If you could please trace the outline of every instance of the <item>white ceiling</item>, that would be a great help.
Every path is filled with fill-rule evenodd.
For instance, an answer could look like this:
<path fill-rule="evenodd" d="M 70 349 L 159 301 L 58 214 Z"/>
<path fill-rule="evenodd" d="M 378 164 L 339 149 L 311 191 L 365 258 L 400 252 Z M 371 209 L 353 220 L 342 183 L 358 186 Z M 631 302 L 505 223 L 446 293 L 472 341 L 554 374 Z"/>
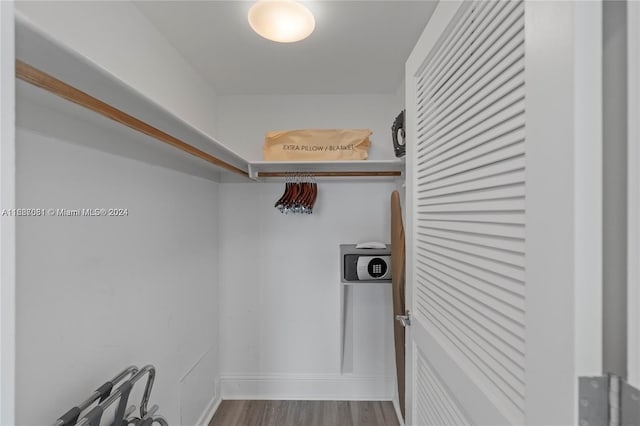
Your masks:
<path fill-rule="evenodd" d="M 280 44 L 265 40 L 252 31 L 247 20 L 247 13 L 253 2 L 249 1 L 145 1 L 134 2 L 139 9 L 169 41 L 215 89 L 218 94 L 313 94 L 394 93 L 402 82 L 405 61 L 433 12 L 436 2 L 423 0 L 405 1 L 303 1 L 316 16 L 316 29 L 308 39 L 293 44 Z"/>

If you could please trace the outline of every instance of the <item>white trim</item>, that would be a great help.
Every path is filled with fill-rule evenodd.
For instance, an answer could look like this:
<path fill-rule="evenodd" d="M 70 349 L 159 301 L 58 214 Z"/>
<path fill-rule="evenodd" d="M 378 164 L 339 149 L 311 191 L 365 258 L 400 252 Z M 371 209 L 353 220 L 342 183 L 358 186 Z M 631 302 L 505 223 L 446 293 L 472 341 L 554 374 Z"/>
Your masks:
<path fill-rule="evenodd" d="M 404 213 L 405 217 L 406 254 L 405 291 L 406 308 L 413 312 L 413 289 L 415 280 L 414 227 L 414 221 L 416 217 L 414 198 L 414 174 L 416 158 L 416 127 L 413 118 L 417 116 L 417 106 L 415 80 L 415 76 L 424 63 L 425 59 L 423 52 L 429 52 L 437 42 L 463 3 L 462 1 L 439 2 L 439 3 L 405 64 L 405 106 L 406 110 L 405 119 L 405 128 L 407 144 L 405 180 L 406 184 Z M 416 404 L 414 404 L 415 366 L 416 351 L 412 327 L 406 327 L 405 332 L 405 424 L 414 426 Z"/>
<path fill-rule="evenodd" d="M 222 401 L 222 399 L 216 394 L 211 400 L 200 417 L 199 418 L 196 423 L 196 426 L 208 426 L 210 422 Z"/>
<path fill-rule="evenodd" d="M 603 336 L 603 286 L 603 235 L 603 91 L 602 50 L 603 6 L 601 1 L 575 2 L 574 7 L 574 152 L 575 159 L 574 180 L 575 243 L 574 264 L 575 284 L 575 327 L 576 375 L 581 376 L 599 375 L 602 370 L 603 356 L 601 349 Z"/>
<path fill-rule="evenodd" d="M 640 3 L 630 0 L 627 4 L 627 24 L 628 98 L 628 187 L 628 290 L 627 298 L 628 304 L 627 346 L 628 350 L 628 380 L 630 384 L 640 388 L 640 266 L 638 261 L 640 255 L 640 124 L 637 119 L 640 111 Z"/>
<path fill-rule="evenodd" d="M 223 400 L 332 400 L 374 401 L 391 401 L 393 397 L 395 377 L 389 376 L 328 375 L 248 375 L 223 375 L 220 379 L 221 391 L 220 395 Z"/>
<path fill-rule="evenodd" d="M 597 61 L 601 54 L 601 2 L 531 2 L 525 3 L 526 135 L 527 210 L 526 233 L 526 424 L 577 424 L 577 376 L 601 372 L 602 337 L 601 330 L 601 265 L 602 223 L 599 219 L 602 210 L 600 177 L 602 154 L 598 148 L 601 144 L 601 63 Z M 587 169 L 595 163 L 595 172 Z"/>
<path fill-rule="evenodd" d="M 2 217 L 0 224 L 0 325 L 0 370 L 2 379 L 0 390 L 0 424 L 5 425 L 15 424 L 15 257 L 15 217 Z M 0 93 L 0 208 L 15 208 L 15 92 L 14 11 L 13 1 L 0 1 L 0 14 L 1 41 L 0 50 Z"/>

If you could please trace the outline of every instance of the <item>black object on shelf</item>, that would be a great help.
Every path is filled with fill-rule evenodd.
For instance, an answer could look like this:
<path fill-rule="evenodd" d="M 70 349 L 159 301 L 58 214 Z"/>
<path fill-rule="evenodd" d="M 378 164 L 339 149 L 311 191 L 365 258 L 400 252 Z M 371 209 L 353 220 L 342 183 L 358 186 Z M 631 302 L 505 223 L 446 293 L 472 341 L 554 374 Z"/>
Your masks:
<path fill-rule="evenodd" d="M 405 110 L 404 110 L 396 117 L 392 126 L 392 136 L 394 148 L 395 156 L 398 157 L 402 157 L 406 155 L 405 134 Z"/>

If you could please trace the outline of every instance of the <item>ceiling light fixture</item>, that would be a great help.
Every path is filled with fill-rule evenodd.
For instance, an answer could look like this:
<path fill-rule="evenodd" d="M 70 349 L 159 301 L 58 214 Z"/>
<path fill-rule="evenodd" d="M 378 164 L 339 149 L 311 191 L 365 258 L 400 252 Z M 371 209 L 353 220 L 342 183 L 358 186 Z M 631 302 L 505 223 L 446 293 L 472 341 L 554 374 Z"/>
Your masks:
<path fill-rule="evenodd" d="M 308 37 L 313 31 L 315 27 L 315 19 L 311 11 L 301 3 L 293 0 L 258 0 L 250 9 L 248 15 L 249 24 L 256 33 L 265 38 L 276 42 L 287 43 L 299 41 Z"/>

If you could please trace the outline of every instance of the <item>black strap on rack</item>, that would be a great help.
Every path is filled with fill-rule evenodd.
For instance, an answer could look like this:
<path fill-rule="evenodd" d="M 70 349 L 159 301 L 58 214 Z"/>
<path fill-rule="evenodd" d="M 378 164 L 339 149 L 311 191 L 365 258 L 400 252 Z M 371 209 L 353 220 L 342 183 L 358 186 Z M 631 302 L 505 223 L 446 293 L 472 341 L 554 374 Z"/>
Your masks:
<path fill-rule="evenodd" d="M 81 408 L 76 406 L 72 408 L 64 414 L 59 418 L 57 424 L 60 426 L 72 426 L 76 424 L 79 416 L 82 410 Z M 96 396 L 95 400 L 99 400 L 99 403 L 103 402 L 110 394 L 112 390 L 114 385 L 112 381 L 107 381 L 93 392 Z"/>
<path fill-rule="evenodd" d="M 99 426 L 104 410 L 100 405 L 98 405 L 93 408 L 84 416 L 88 421 L 88 425 L 91 426 Z"/>
<path fill-rule="evenodd" d="M 128 401 L 129 396 L 133 386 L 133 382 L 132 384 L 131 381 L 127 381 L 118 388 L 120 391 L 120 401 L 115 413 L 113 425 L 116 426 L 120 426 L 124 424 L 125 412 L 127 407 Z"/>
<path fill-rule="evenodd" d="M 100 403 L 104 401 L 110 394 L 113 388 L 114 384 L 113 382 L 109 381 L 107 382 L 106 382 L 97 389 L 96 388 L 96 392 L 100 394 L 99 401 Z"/>
<path fill-rule="evenodd" d="M 76 424 L 81 411 L 79 407 L 73 407 L 59 418 L 57 422 L 62 422 L 60 426 L 72 426 Z"/>

